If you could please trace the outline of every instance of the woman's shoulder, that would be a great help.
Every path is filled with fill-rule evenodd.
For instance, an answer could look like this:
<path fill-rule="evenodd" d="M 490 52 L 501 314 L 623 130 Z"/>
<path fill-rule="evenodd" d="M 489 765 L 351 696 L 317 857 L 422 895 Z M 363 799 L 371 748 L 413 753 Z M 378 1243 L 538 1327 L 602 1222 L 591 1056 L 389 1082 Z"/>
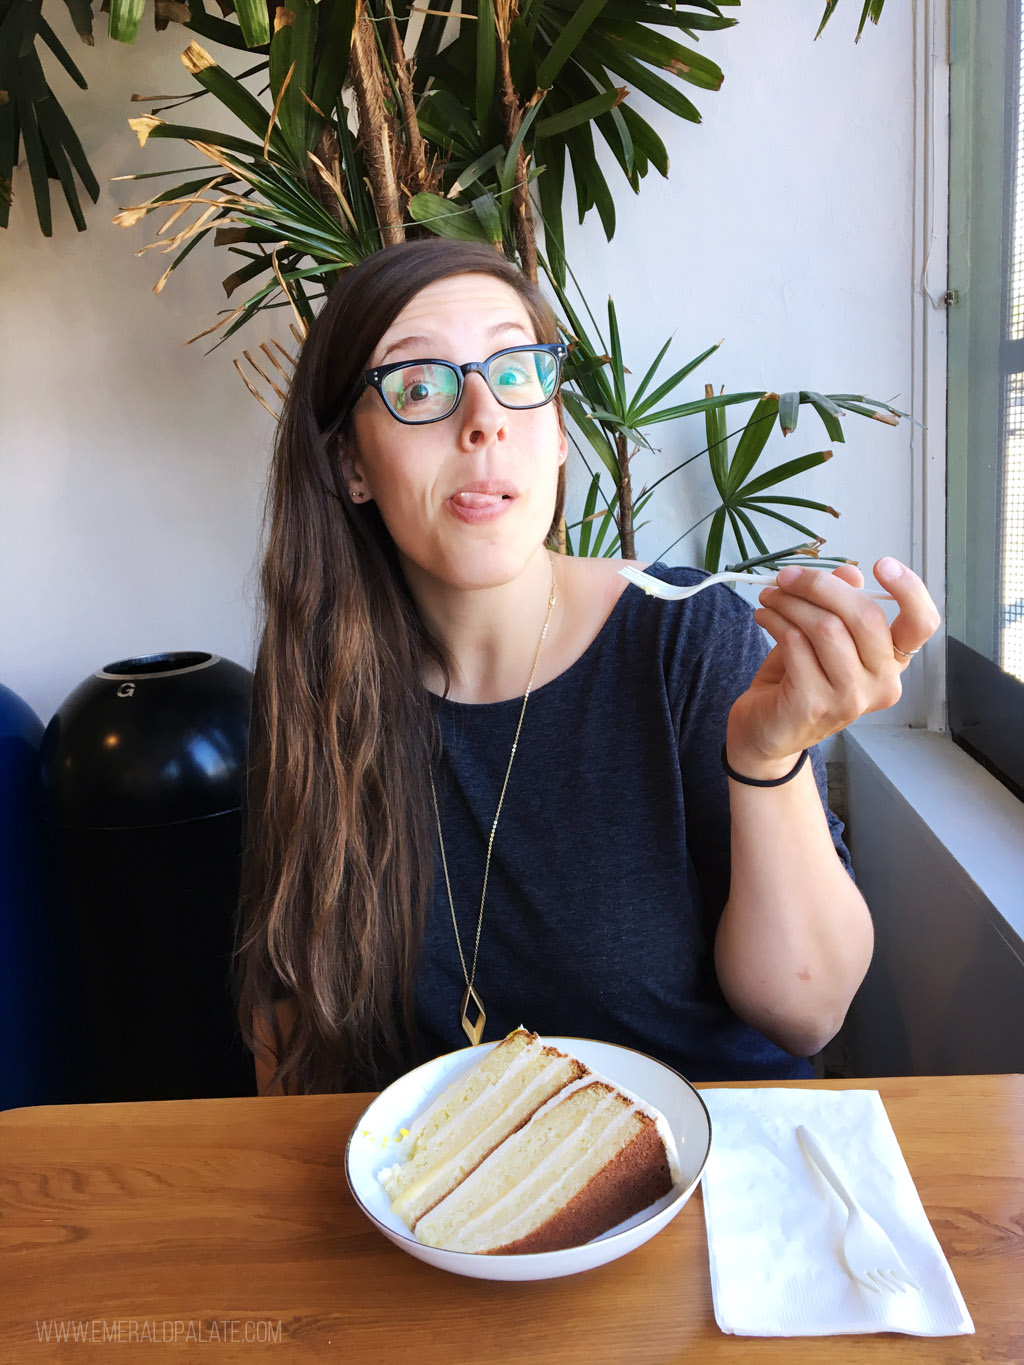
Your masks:
<path fill-rule="evenodd" d="M 750 605 L 725 585 L 712 587 L 684 601 L 670 601 L 650 595 L 620 575 L 621 567 L 643 568 L 661 580 L 679 586 L 690 586 L 710 576 L 703 570 L 689 566 L 610 558 L 592 559 L 568 556 L 555 560 L 565 624 L 545 661 L 538 684 L 562 675 L 563 681 L 580 676 L 581 670 L 619 669 L 626 660 L 659 660 L 660 670 L 673 686 L 681 686 L 702 657 L 711 663 L 722 653 L 731 661 L 761 651 Z"/>
<path fill-rule="evenodd" d="M 564 575 L 568 596 L 573 603 L 576 618 L 589 620 L 591 638 L 595 637 L 604 625 L 616 620 L 635 628 L 653 627 L 660 632 L 683 633 L 693 640 L 710 638 L 724 630 L 735 630 L 740 624 L 753 622 L 750 603 L 726 585 L 716 585 L 684 601 L 671 601 L 654 596 L 628 581 L 620 571 L 626 567 L 640 569 L 673 586 L 689 586 L 697 584 L 710 576 L 707 571 L 691 566 L 655 561 L 604 558 L 566 557 L 560 562 L 559 575 Z"/>
<path fill-rule="evenodd" d="M 657 597 L 636 585 L 630 585 L 630 596 L 625 599 L 635 620 L 656 621 L 660 630 L 685 635 L 691 643 L 712 638 L 724 631 L 733 631 L 739 626 L 752 624 L 752 608 L 749 602 L 726 584 L 717 584 L 687 599 L 673 601 Z M 651 562 L 615 560 L 616 570 L 626 565 L 643 570 L 651 576 L 674 586 L 685 587 L 696 585 L 711 576 L 706 570 L 692 566 L 666 563 L 660 560 Z"/>

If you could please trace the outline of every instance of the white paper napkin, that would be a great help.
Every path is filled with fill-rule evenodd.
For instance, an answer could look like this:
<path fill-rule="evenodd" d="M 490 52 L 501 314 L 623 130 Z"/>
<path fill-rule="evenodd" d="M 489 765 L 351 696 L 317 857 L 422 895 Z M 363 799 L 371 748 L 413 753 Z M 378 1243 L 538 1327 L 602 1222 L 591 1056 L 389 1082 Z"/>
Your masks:
<path fill-rule="evenodd" d="M 702 1183 L 716 1321 L 725 1333 L 759 1336 L 804 1336 L 893 1331 L 928 1337 L 972 1333 L 975 1326 L 925 1213 L 877 1090 L 828 1091 L 756 1088 L 702 1091 L 714 1125 L 711 1150 Z M 880 1294 L 862 1287 L 849 1276 L 839 1256 L 847 1210 L 802 1156 L 794 1130 L 802 1123 L 812 1130 L 859 1202 L 885 1229 L 921 1290 Z"/>

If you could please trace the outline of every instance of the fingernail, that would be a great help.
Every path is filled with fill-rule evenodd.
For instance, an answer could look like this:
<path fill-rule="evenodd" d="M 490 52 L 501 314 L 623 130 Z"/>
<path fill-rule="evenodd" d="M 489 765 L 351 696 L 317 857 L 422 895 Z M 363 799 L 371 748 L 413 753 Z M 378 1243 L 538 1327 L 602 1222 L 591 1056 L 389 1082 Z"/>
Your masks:
<path fill-rule="evenodd" d="M 900 562 L 891 557 L 884 557 L 879 562 L 877 567 L 879 572 L 885 577 L 889 579 L 897 579 L 903 575 L 904 567 Z"/>
<path fill-rule="evenodd" d="M 788 566 L 781 569 L 777 575 L 777 582 L 780 587 L 787 587 L 793 585 L 800 577 L 802 570 L 794 566 Z"/>

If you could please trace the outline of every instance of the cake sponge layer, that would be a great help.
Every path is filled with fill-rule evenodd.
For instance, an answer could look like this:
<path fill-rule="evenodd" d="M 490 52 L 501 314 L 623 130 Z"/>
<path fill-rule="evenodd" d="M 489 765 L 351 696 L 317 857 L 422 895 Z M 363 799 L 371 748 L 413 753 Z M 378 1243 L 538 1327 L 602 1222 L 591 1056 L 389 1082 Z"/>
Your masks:
<path fill-rule="evenodd" d="M 587 1073 L 580 1062 L 544 1045 L 538 1037 L 524 1030 L 517 1030 L 490 1051 L 480 1064 L 452 1085 L 414 1124 L 404 1144 L 403 1161 L 381 1172 L 379 1178 L 391 1201 L 392 1209 L 410 1228 L 461 1183 L 482 1161 L 566 1085 Z"/>

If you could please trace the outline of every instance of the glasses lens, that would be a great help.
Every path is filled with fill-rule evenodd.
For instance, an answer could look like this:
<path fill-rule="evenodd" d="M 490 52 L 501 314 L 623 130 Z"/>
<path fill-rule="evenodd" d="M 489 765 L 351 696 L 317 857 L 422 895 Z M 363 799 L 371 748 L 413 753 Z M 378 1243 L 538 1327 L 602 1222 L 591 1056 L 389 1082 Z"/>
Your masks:
<path fill-rule="evenodd" d="M 431 421 L 445 416 L 454 409 L 459 391 L 457 373 L 451 368 L 442 364 L 413 364 L 391 372 L 385 378 L 382 386 L 384 395 L 391 408 L 402 420 L 413 423 Z"/>
<path fill-rule="evenodd" d="M 557 382 L 558 359 L 548 351 L 527 348 L 505 353 L 493 358 L 488 366 L 488 380 L 500 402 L 509 407 L 528 407 L 542 405 L 554 395 Z"/>

